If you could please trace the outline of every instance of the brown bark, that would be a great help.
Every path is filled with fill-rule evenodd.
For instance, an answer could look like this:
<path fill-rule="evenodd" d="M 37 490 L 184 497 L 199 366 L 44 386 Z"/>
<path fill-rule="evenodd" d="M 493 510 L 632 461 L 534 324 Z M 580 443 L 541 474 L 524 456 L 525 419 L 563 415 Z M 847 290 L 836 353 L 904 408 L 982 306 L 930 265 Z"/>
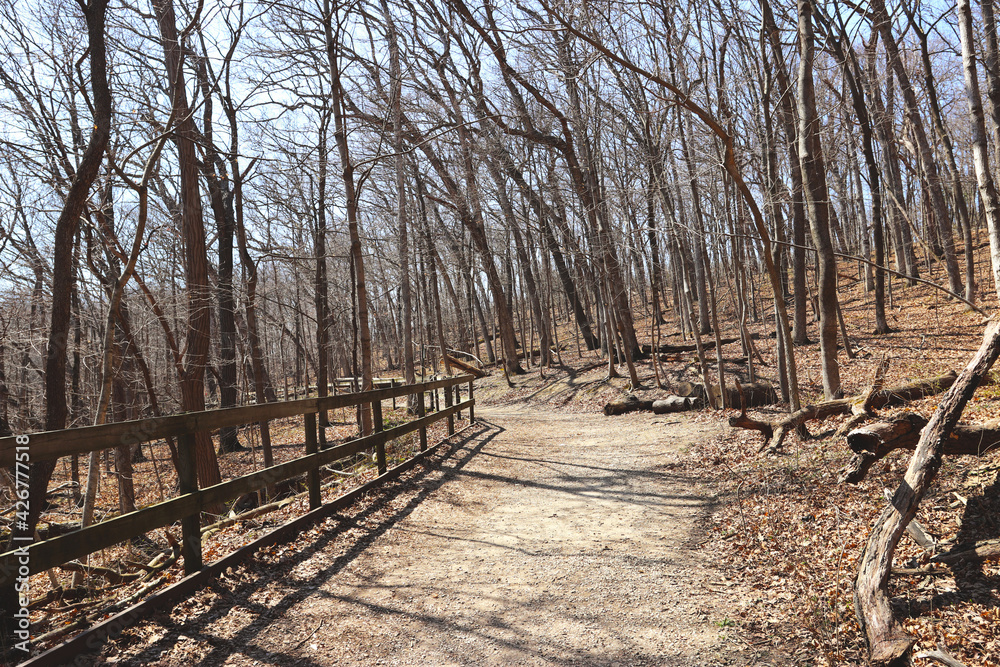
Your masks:
<path fill-rule="evenodd" d="M 817 20 L 824 24 L 827 33 L 828 43 L 840 59 L 842 70 L 851 93 L 852 103 L 862 135 L 862 149 L 868 173 L 869 183 L 878 184 L 880 179 L 879 168 L 875 155 L 872 120 L 865 102 L 863 89 L 861 85 L 863 73 L 854 50 L 844 50 L 841 41 L 831 28 L 829 18 L 822 15 L 822 7 L 818 5 Z M 875 334 L 889 333 L 890 329 L 885 316 L 885 274 L 881 269 L 885 263 L 885 257 L 882 191 L 880 187 L 874 185 L 870 190 L 872 202 L 872 225 L 875 256 L 874 289 Z M 846 28 L 842 23 L 840 35 L 847 42 Z M 860 173 L 856 170 L 855 175 L 860 184 Z"/>
<path fill-rule="evenodd" d="M 233 280 L 235 219 L 234 200 L 226 167 L 214 143 L 213 112 L 213 93 L 207 59 L 203 56 L 197 58 L 196 77 L 203 96 L 201 145 L 206 155 L 199 165 L 208 185 L 210 206 L 216 223 L 218 256 L 216 293 L 219 331 L 218 346 L 219 408 L 236 407 L 238 398 L 236 352 L 235 300 Z M 227 453 L 246 449 L 239 443 L 236 427 L 227 427 L 220 430 L 219 439 L 219 453 Z"/>
<path fill-rule="evenodd" d="M 79 220 L 87 204 L 91 187 L 97 177 L 110 136 L 112 101 L 107 75 L 106 47 L 104 30 L 107 0 L 93 0 L 83 11 L 86 19 L 89 45 L 91 86 L 93 93 L 93 129 L 56 223 L 53 246 L 51 322 L 45 360 L 46 431 L 66 428 L 68 413 L 66 394 L 67 347 L 69 339 L 71 295 L 74 281 L 73 248 Z M 55 466 L 55 461 L 32 464 L 29 482 L 30 502 L 26 529 L 23 533 L 15 530 L 11 536 L 32 536 L 41 511 L 48 483 Z"/>
<path fill-rule="evenodd" d="M 817 276 L 820 319 L 820 354 L 824 395 L 826 399 L 834 399 L 842 395 L 837 354 L 838 303 L 836 264 L 830 231 L 830 210 L 824 157 L 820 141 L 820 123 L 816 107 L 813 80 L 814 45 L 812 23 L 812 5 L 810 0 L 798 0 L 799 37 L 801 54 L 798 88 L 799 122 L 799 156 L 811 234 L 817 255 Z"/>
<path fill-rule="evenodd" d="M 468 374 L 472 375 L 477 379 L 485 377 L 486 373 L 483 371 L 470 364 L 460 360 L 451 355 L 445 355 L 447 361 L 451 365 Z"/>
<path fill-rule="evenodd" d="M 869 412 L 883 407 L 895 405 L 945 391 L 955 382 L 956 376 L 953 372 L 938 377 L 921 380 L 896 387 L 839 399 L 822 402 L 816 405 L 809 405 L 776 423 L 753 422 L 737 423 L 730 419 L 730 426 L 760 430 L 765 439 L 759 450 L 769 447 L 772 452 L 780 449 L 787 434 L 812 420 L 824 420 L 833 416 Z M 767 428 L 761 428 L 753 424 L 764 424 Z"/>
<path fill-rule="evenodd" d="M 838 482 L 859 483 L 875 463 L 896 449 L 914 450 L 918 443 L 921 431 L 927 423 L 927 419 L 914 413 L 903 413 L 888 420 L 872 423 L 850 431 L 847 435 L 847 445 L 856 454 L 840 472 Z M 944 444 L 942 454 L 980 456 L 995 450 L 1000 443 L 1000 425 L 991 424 L 977 425 L 958 425 Z"/>
<path fill-rule="evenodd" d="M 81 4 L 87 27 L 93 109 L 93 127 L 87 145 L 71 183 L 55 227 L 52 272 L 52 299 L 51 322 L 46 350 L 45 373 L 46 431 L 66 428 L 68 416 L 66 393 L 66 372 L 71 310 L 71 298 L 75 276 L 73 252 L 80 217 L 87 205 L 91 187 L 98 175 L 109 140 L 112 111 L 112 99 L 108 83 L 105 32 L 107 0 L 93 0 L 88 4 Z M 24 528 L 13 527 L 8 549 L 13 548 L 15 538 L 32 538 L 40 515 L 48 486 L 56 461 L 34 463 L 29 470 L 29 509 Z M 17 606 L 17 595 L 12 583 L 0 588 L 0 640 L 7 646 L 13 629 L 14 611 Z"/>
<path fill-rule="evenodd" d="M 167 75 L 172 99 L 173 115 L 177 122 L 175 136 L 180 172 L 180 187 L 183 235 L 185 247 L 185 269 L 188 321 L 186 338 L 183 375 L 181 382 L 182 408 L 187 411 L 205 410 L 204 373 L 207 364 L 210 339 L 211 317 L 210 286 L 208 276 L 206 242 L 195 144 L 197 137 L 187 100 L 183 70 L 182 45 L 177 30 L 173 0 L 155 0 L 153 6 L 160 32 Z M 221 477 L 216 456 L 209 435 L 203 432 L 196 435 L 196 461 L 198 481 L 203 487 L 221 483 Z"/>
<path fill-rule="evenodd" d="M 903 630 L 893 614 L 887 587 L 894 550 L 941 464 L 944 449 L 969 399 L 1000 354 L 1000 322 L 989 322 L 980 349 L 955 381 L 923 431 L 905 476 L 893 497 L 891 506 L 884 511 L 876 522 L 860 559 L 855 584 L 854 604 L 858 619 L 868 641 L 872 663 L 896 663 L 905 658 L 916 639 Z"/>
<path fill-rule="evenodd" d="M 330 61 L 333 92 L 333 111 L 335 126 L 334 136 L 341 162 L 342 178 L 345 188 L 346 208 L 351 245 L 350 249 L 354 274 L 358 314 L 358 330 L 361 359 L 362 392 L 372 389 L 372 355 L 366 275 L 358 224 L 358 198 L 354 176 L 354 167 L 348 146 L 342 73 L 340 67 L 339 34 L 335 43 L 331 38 L 330 21 L 324 23 L 327 30 L 327 48 Z M 363 436 L 372 433 L 372 417 L 370 405 L 361 406 L 361 431 Z"/>

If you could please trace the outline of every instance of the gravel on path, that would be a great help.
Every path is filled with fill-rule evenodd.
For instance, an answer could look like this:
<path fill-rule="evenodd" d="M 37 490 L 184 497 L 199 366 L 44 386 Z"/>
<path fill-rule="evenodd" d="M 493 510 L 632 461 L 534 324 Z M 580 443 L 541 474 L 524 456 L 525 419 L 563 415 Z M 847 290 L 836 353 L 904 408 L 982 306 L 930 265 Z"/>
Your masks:
<path fill-rule="evenodd" d="M 672 473 L 668 456 L 689 443 L 718 435 L 719 426 L 698 422 L 686 415 L 656 418 L 644 413 L 617 417 L 560 413 L 537 408 L 493 408 L 479 409 L 480 424 L 469 429 L 392 500 L 389 520 L 380 512 L 345 513 L 332 519 L 344 534 L 291 558 L 281 575 L 243 591 L 238 583 L 223 581 L 210 599 L 147 623 L 105 651 L 97 664 L 342 665 L 637 665 L 691 666 L 783 664 L 740 639 L 738 625 L 726 615 L 727 598 L 740 594 L 740 584 L 716 572 L 699 546 L 714 500 L 710 482 Z"/>

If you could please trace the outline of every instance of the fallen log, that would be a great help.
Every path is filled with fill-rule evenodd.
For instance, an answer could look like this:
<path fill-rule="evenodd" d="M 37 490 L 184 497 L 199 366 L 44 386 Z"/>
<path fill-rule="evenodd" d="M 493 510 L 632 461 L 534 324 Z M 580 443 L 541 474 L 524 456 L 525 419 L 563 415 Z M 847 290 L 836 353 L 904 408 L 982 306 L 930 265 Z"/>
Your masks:
<path fill-rule="evenodd" d="M 624 398 L 606 403 L 603 409 L 606 416 L 620 415 L 636 411 L 651 411 L 656 414 L 661 414 L 688 411 L 700 408 L 703 404 L 701 399 L 694 397 L 670 396 L 658 399 L 640 399 L 632 394 L 630 394 Z"/>
<path fill-rule="evenodd" d="M 853 414 L 870 416 L 875 409 L 896 405 L 920 398 L 940 393 L 951 387 L 957 376 L 952 371 L 939 377 L 920 380 L 896 387 L 887 389 L 870 390 L 861 395 L 826 401 L 813 405 L 809 405 L 775 423 L 766 423 L 751 419 L 730 418 L 730 426 L 760 431 L 765 440 L 758 451 L 770 446 L 771 451 L 778 450 L 789 432 L 803 426 L 806 422 L 814 420 L 821 421 L 834 416 Z"/>
<path fill-rule="evenodd" d="M 1000 322 L 991 321 L 987 326 L 981 347 L 953 384 L 923 431 L 904 478 L 894 494 L 891 505 L 878 518 L 861 555 L 854 587 L 854 607 L 860 625 L 867 639 L 871 663 L 898 663 L 908 654 L 917 639 L 905 632 L 893 613 L 888 588 L 888 583 L 894 552 L 907 524 L 914 518 L 918 507 L 941 464 L 943 448 L 978 385 L 1000 355 Z"/>
<path fill-rule="evenodd" d="M 684 381 L 675 385 L 671 388 L 675 395 L 687 397 L 696 397 L 706 401 L 707 397 L 704 385 L 699 383 L 685 382 Z"/>
<path fill-rule="evenodd" d="M 668 354 L 686 352 L 693 352 L 697 351 L 697 345 L 693 343 L 689 344 L 679 344 L 675 345 L 667 344 L 661 344 L 656 351 L 661 354 Z M 715 340 L 705 340 L 702 345 L 702 350 L 715 349 Z M 721 342 L 723 346 L 738 342 L 739 338 L 722 338 Z M 640 346 L 643 353 L 648 354 L 652 353 L 652 345 L 644 344 Z"/>
<path fill-rule="evenodd" d="M 690 411 L 701 407 L 702 404 L 700 400 L 692 397 L 669 396 L 663 399 L 653 401 L 651 409 L 654 414 L 663 414 Z"/>
<path fill-rule="evenodd" d="M 1000 540 L 995 539 L 981 541 L 971 544 L 957 545 L 947 552 L 933 556 L 931 561 L 950 565 L 961 562 L 977 562 L 996 559 L 1000 558 Z"/>
<path fill-rule="evenodd" d="M 728 385 L 726 389 L 727 399 L 727 405 L 737 406 L 744 399 L 747 407 L 758 407 L 772 404 L 777 402 L 777 393 L 771 385 L 759 381 L 741 386 L 745 396 L 741 399 L 738 388 Z M 704 385 L 700 383 L 682 382 L 670 387 L 677 396 L 692 397 L 707 401 L 709 397 Z M 711 385 L 710 391 L 717 404 L 719 404 L 721 394 L 719 385 Z"/>
<path fill-rule="evenodd" d="M 652 410 L 652 400 L 641 400 L 633 394 L 629 394 L 625 398 L 612 401 L 604 405 L 603 412 L 607 416 L 619 415 L 642 410 Z"/>
<path fill-rule="evenodd" d="M 451 355 L 444 355 L 450 364 L 464 371 L 469 374 L 473 375 L 476 379 L 480 379 L 486 376 L 486 372 L 466 362 L 460 360 Z"/>
<path fill-rule="evenodd" d="M 889 419 L 869 424 L 851 431 L 847 435 L 847 445 L 855 454 L 839 473 L 838 481 L 842 483 L 857 483 L 863 480 L 870 468 L 878 461 L 896 449 L 914 450 L 918 443 L 921 431 L 926 425 L 928 420 L 920 415 L 906 412 Z M 981 456 L 1000 447 L 1000 423 L 993 422 L 980 425 L 958 424 L 942 446 L 942 454 L 952 456 Z"/>
<path fill-rule="evenodd" d="M 741 384 L 742 394 L 736 386 L 726 386 L 726 405 L 733 406 L 739 405 L 742 399 L 746 407 L 759 407 L 776 403 L 778 399 L 776 391 L 771 385 L 760 382 Z M 721 393 L 719 385 L 711 385 L 709 391 L 716 404 L 721 406 Z"/>

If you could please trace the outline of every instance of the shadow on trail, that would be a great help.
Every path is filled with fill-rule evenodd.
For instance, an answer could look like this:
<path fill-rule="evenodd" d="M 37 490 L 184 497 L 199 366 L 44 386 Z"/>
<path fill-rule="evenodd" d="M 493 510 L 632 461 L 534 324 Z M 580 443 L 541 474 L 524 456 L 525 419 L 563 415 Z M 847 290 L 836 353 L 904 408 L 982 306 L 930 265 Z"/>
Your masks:
<path fill-rule="evenodd" d="M 671 506 L 670 501 L 687 501 L 685 505 L 715 502 L 713 497 L 688 494 L 666 494 L 655 492 L 637 492 L 629 488 L 630 474 L 635 471 L 624 470 L 601 476 L 583 476 L 561 475 L 551 482 L 524 480 L 519 478 L 488 473 L 463 471 L 460 475 L 528 489 L 552 491 L 568 494 L 591 500 L 602 498 L 617 502 L 646 506 Z M 692 482 L 694 478 L 685 478 L 677 476 L 659 475 L 661 479 L 672 478 L 682 482 Z"/>
<path fill-rule="evenodd" d="M 553 402 L 561 398 L 560 404 L 564 405 L 571 402 L 580 391 L 590 385 L 602 383 L 607 381 L 606 377 L 578 382 L 577 378 L 581 375 L 606 365 L 605 361 L 580 369 L 576 369 L 560 364 L 553 367 L 566 373 L 566 377 L 554 377 L 522 399 L 522 402 L 529 403 L 557 385 L 564 384 L 566 388 L 551 395 L 547 400 Z"/>
<path fill-rule="evenodd" d="M 445 484 L 463 479 L 499 485 L 517 493 L 564 493 L 583 501 L 638 508 L 657 516 L 679 506 L 708 513 L 718 499 L 693 491 L 707 480 L 631 465 L 621 468 L 583 463 L 569 455 L 564 462 L 548 448 L 538 448 L 539 456 L 504 452 L 495 440 L 507 429 L 486 419 L 448 442 L 399 480 L 371 492 L 363 500 L 317 526 L 323 532 L 315 537 L 301 536 L 275 564 L 252 560 L 208 586 L 216 597 L 191 605 L 195 610 L 178 609 L 177 620 L 162 615 L 130 630 L 116 642 L 122 651 L 144 634 L 163 635 L 127 661 L 118 656 L 118 664 L 155 664 L 169 653 L 172 661 L 182 660 L 183 644 L 193 644 L 191 659 L 205 665 L 251 662 L 268 665 L 299 665 L 310 667 L 328 664 L 334 654 L 352 664 L 359 660 L 349 649 L 361 648 L 366 638 L 350 636 L 351 621 L 360 614 L 395 619 L 402 627 L 417 626 L 412 637 L 462 636 L 473 653 L 463 653 L 451 643 L 435 647 L 456 665 L 479 660 L 491 665 L 490 655 L 475 655 L 476 645 L 516 655 L 515 659 L 557 665 L 607 665 L 627 651 L 630 664 L 691 665 L 688 661 L 661 654 L 652 655 L 609 618 L 574 599 L 578 590 L 563 590 L 560 572 L 553 572 L 540 589 L 520 590 L 522 598 L 505 619 L 504 612 L 483 611 L 479 616 L 444 610 L 429 610 L 411 601 L 429 597 L 454 600 L 458 594 L 453 581 L 409 578 L 394 584 L 382 580 L 382 573 L 363 574 L 351 568 L 351 576 L 360 580 L 351 593 L 328 585 L 391 529 L 432 536 L 483 549 L 502 548 L 515 560 L 533 561 L 536 570 L 544 573 L 561 553 L 511 545 L 494 536 L 399 524 Z M 639 571 L 670 572 L 677 552 L 647 554 L 616 544 L 613 550 L 598 543 L 568 555 L 574 564 L 601 558 L 606 568 L 627 565 Z M 617 645 L 578 646 L 557 636 L 542 640 L 530 621 L 514 623 L 509 619 L 528 620 L 541 610 L 555 616 L 576 632 L 598 632 Z M 302 647 L 324 626 L 339 628 L 340 639 L 317 652 L 303 654 Z M 466 467 L 473 459 L 523 462 L 525 475 L 491 472 L 482 464 Z M 503 610 L 512 600 L 495 587 L 473 594 Z M 365 590 L 390 590 L 394 600 L 366 598 Z M 641 480 L 664 480 L 660 493 L 643 488 Z M 408 555 L 417 559 L 440 557 L 433 553 Z M 690 534 L 682 548 L 694 546 Z M 295 610 L 308 601 L 307 613 Z"/>
<path fill-rule="evenodd" d="M 378 538 L 410 514 L 432 493 L 457 476 L 463 467 L 505 429 L 480 420 L 474 428 L 441 445 L 441 452 L 425 460 L 403 478 L 372 491 L 361 508 L 352 507 L 328 519 L 337 525 L 304 548 L 288 555 L 277 564 L 264 566 L 255 561 L 242 565 L 255 579 L 237 584 L 232 591 L 214 581 L 209 587 L 220 595 L 213 604 L 179 622 L 161 618 L 148 620 L 145 625 L 158 625 L 167 630 L 164 636 L 125 664 L 144 665 L 156 662 L 164 652 L 185 638 L 209 644 L 213 648 L 197 662 L 202 665 L 223 664 L 229 656 L 237 653 L 266 664 L 316 666 L 327 664 L 289 651 L 269 650 L 253 644 L 252 640 L 274 621 L 278 620 L 289 610 L 315 593 L 317 588 L 335 576 L 367 549 Z M 307 578 L 290 578 L 289 571 L 329 546 L 349 529 L 359 527 L 367 529 L 345 552 L 326 567 Z M 237 606 L 255 616 L 254 620 L 233 635 L 221 636 L 205 629 L 206 625 L 230 612 Z M 401 491 L 411 486 L 420 488 L 405 505 L 380 523 L 360 525 L 366 518 L 378 513 Z M 280 587 L 282 583 L 293 586 L 277 604 L 267 605 L 254 601 L 255 594 L 266 588 Z M 125 645 L 134 630 L 120 637 L 117 643 Z M 265 568 L 271 576 L 256 576 Z M 434 479 L 431 474 L 439 470 L 444 473 Z"/>

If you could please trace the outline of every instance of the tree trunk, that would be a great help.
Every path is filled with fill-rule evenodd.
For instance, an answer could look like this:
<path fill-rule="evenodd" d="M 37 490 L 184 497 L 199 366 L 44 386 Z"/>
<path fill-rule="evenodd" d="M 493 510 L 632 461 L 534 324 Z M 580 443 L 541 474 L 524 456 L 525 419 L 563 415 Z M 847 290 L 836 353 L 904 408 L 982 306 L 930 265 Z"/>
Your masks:
<path fill-rule="evenodd" d="M 973 156 L 979 192 L 983 203 L 989 236 L 992 274 L 996 293 L 1000 298 L 1000 203 L 994 179 L 990 169 L 985 120 L 975 58 L 975 37 L 973 32 L 971 8 L 968 0 L 957 0 L 966 94 L 972 129 Z"/>
<path fill-rule="evenodd" d="M 200 168 L 208 184 L 210 205 L 216 222 L 218 254 L 217 313 L 219 328 L 218 350 L 219 354 L 218 368 L 220 397 L 219 408 L 236 407 L 238 398 L 237 381 L 235 299 L 233 286 L 235 217 L 229 176 L 214 144 L 213 127 L 213 96 L 205 57 L 199 57 L 196 72 L 204 101 L 201 145 L 206 154 Z M 239 443 L 235 426 L 220 429 L 219 440 L 219 453 L 227 453 L 244 449 Z"/>
<path fill-rule="evenodd" d="M 207 365 L 210 339 L 211 315 L 210 287 L 208 277 L 205 233 L 198 174 L 198 161 L 195 153 L 196 133 L 187 100 L 183 70 L 183 52 L 177 31 L 173 0 L 155 0 L 153 4 L 162 41 L 166 69 L 177 126 L 174 139 L 178 153 L 183 236 L 185 247 L 185 271 L 187 298 L 187 328 L 183 377 L 181 381 L 182 408 L 187 411 L 201 411 L 205 409 L 204 384 L 204 372 Z M 196 465 L 199 484 L 203 487 L 220 483 L 221 477 L 216 456 L 209 435 L 205 432 L 196 434 Z"/>
<path fill-rule="evenodd" d="M 923 431 L 904 478 L 893 497 L 890 505 L 877 520 L 859 560 L 859 567 L 855 582 L 854 605 L 859 622 L 867 638 L 872 663 L 891 663 L 904 658 L 916 640 L 905 632 L 893 615 L 888 589 L 888 583 L 894 551 L 906 527 L 915 515 L 919 504 L 941 465 L 943 449 L 973 393 L 1000 354 L 1000 322 L 991 322 L 987 327 L 981 348 L 959 376 Z"/>
<path fill-rule="evenodd" d="M 981 5 L 984 24 L 984 38 L 983 45 L 984 67 L 987 85 L 987 98 L 989 102 L 990 128 L 993 139 L 996 163 L 1000 166 L 1000 48 L 998 42 L 997 26 L 993 0 L 982 0 Z"/>
<path fill-rule="evenodd" d="M 883 0 L 872 0 L 871 6 L 885 47 L 890 66 L 896 74 L 904 99 L 906 115 L 912 129 L 916 143 L 934 218 L 934 223 L 939 229 L 949 283 L 949 289 L 956 294 L 962 294 L 963 287 L 954 247 L 954 241 L 949 220 L 950 216 L 945 199 L 936 159 L 927 137 L 915 93 L 910 82 L 909 75 L 901 59 L 895 39 L 892 33 L 892 23 L 887 14 Z"/>
<path fill-rule="evenodd" d="M 53 242 L 51 320 L 45 358 L 45 430 L 58 430 L 66 427 L 68 414 L 66 395 L 66 373 L 71 307 L 71 296 L 75 279 L 73 263 L 73 249 L 79 220 L 87 204 L 91 187 L 97 177 L 110 136 L 112 101 L 108 80 L 105 36 L 104 32 L 107 0 L 93 0 L 83 11 L 87 26 L 91 89 L 93 93 L 93 128 L 85 150 L 71 183 L 56 224 Z M 11 535 L 11 548 L 16 538 L 32 538 L 43 506 L 49 480 L 55 467 L 55 460 L 33 464 L 29 472 L 29 508 L 26 526 L 22 529 L 16 526 Z M 3 630 L 9 629 L 7 622 L 13 619 L 16 597 L 11 584 L 0 591 L 2 607 Z"/>
<path fill-rule="evenodd" d="M 313 215 L 314 219 L 313 240 L 315 261 L 314 284 L 314 304 L 316 316 L 316 336 L 317 356 L 316 373 L 317 397 L 324 398 L 329 394 L 330 327 L 326 247 L 327 219 L 327 178 L 330 156 L 327 141 L 327 133 L 329 122 L 328 110 L 324 109 L 320 122 L 318 142 L 319 161 L 317 189 Z M 326 428 L 329 424 L 326 411 L 318 414 L 318 442 L 321 449 L 326 447 Z"/>
<path fill-rule="evenodd" d="M 782 124 L 788 150 L 792 188 L 791 192 L 793 247 L 792 251 L 793 291 L 793 333 L 795 345 L 808 344 L 807 323 L 806 250 L 806 228 L 807 224 L 802 173 L 800 167 L 797 109 L 792 93 L 793 85 L 785 62 L 780 35 L 769 2 L 765 0 L 762 4 L 763 18 L 776 66 L 774 70 L 778 82 Z"/>
<path fill-rule="evenodd" d="M 413 347 L 412 299 L 409 269 L 410 265 L 405 184 L 405 161 L 402 122 L 401 102 L 402 84 L 399 49 L 396 28 L 386 0 L 381 0 L 380 4 L 386 25 L 389 48 L 391 90 L 389 95 L 393 127 L 394 172 L 396 189 L 396 222 L 398 249 L 397 253 L 400 275 L 400 297 L 402 340 L 402 362 L 405 382 L 411 385 L 415 383 Z M 416 411 L 415 396 L 410 396 L 408 400 L 408 408 L 411 413 Z"/>
<path fill-rule="evenodd" d="M 816 109 L 813 82 L 814 45 L 812 23 L 812 8 L 810 0 L 798 0 L 799 33 L 801 56 L 798 87 L 799 99 L 799 152 L 811 232 L 817 255 L 820 314 L 820 345 L 824 394 L 827 399 L 838 397 L 842 391 L 837 360 L 837 312 L 838 304 L 836 263 L 829 228 L 829 198 L 819 134 L 819 120 Z"/>
<path fill-rule="evenodd" d="M 965 299 L 971 303 L 975 303 L 975 279 L 974 256 L 971 229 L 971 221 L 959 171 L 956 163 L 952 139 L 946 127 L 938 98 L 928 44 L 928 34 L 918 24 L 913 13 L 904 7 L 911 26 L 917 34 L 920 43 L 925 87 L 933 124 L 944 151 L 947 167 L 951 181 L 952 198 L 962 234 L 965 251 Z"/>
<path fill-rule="evenodd" d="M 358 196 L 354 179 L 354 166 L 350 155 L 345 118 L 344 90 L 342 78 L 339 28 L 334 33 L 329 0 L 324 3 L 324 29 L 326 37 L 327 55 L 331 70 L 332 100 L 335 129 L 334 135 L 339 154 L 345 191 L 347 220 L 351 244 L 350 248 L 353 265 L 358 313 L 359 342 L 361 361 L 362 392 L 372 389 L 372 355 L 366 275 L 358 225 Z M 371 406 L 367 404 L 361 406 L 361 434 L 367 437 L 372 431 L 372 419 Z"/>
<path fill-rule="evenodd" d="M 867 63 L 868 79 L 875 130 L 883 149 L 883 157 L 884 175 L 881 181 L 888 195 L 886 204 L 896 259 L 896 270 L 903 275 L 913 278 L 919 277 L 919 269 L 914 252 L 909 226 L 905 222 L 900 208 L 905 198 L 899 168 L 900 163 L 892 123 L 892 112 L 883 106 L 879 85 L 879 78 L 876 66 L 875 50 L 873 46 L 869 52 Z M 891 74 L 887 77 L 887 90 L 890 94 L 889 100 L 891 103 L 892 79 Z M 915 281 L 911 279 L 907 284 L 914 285 Z"/>

